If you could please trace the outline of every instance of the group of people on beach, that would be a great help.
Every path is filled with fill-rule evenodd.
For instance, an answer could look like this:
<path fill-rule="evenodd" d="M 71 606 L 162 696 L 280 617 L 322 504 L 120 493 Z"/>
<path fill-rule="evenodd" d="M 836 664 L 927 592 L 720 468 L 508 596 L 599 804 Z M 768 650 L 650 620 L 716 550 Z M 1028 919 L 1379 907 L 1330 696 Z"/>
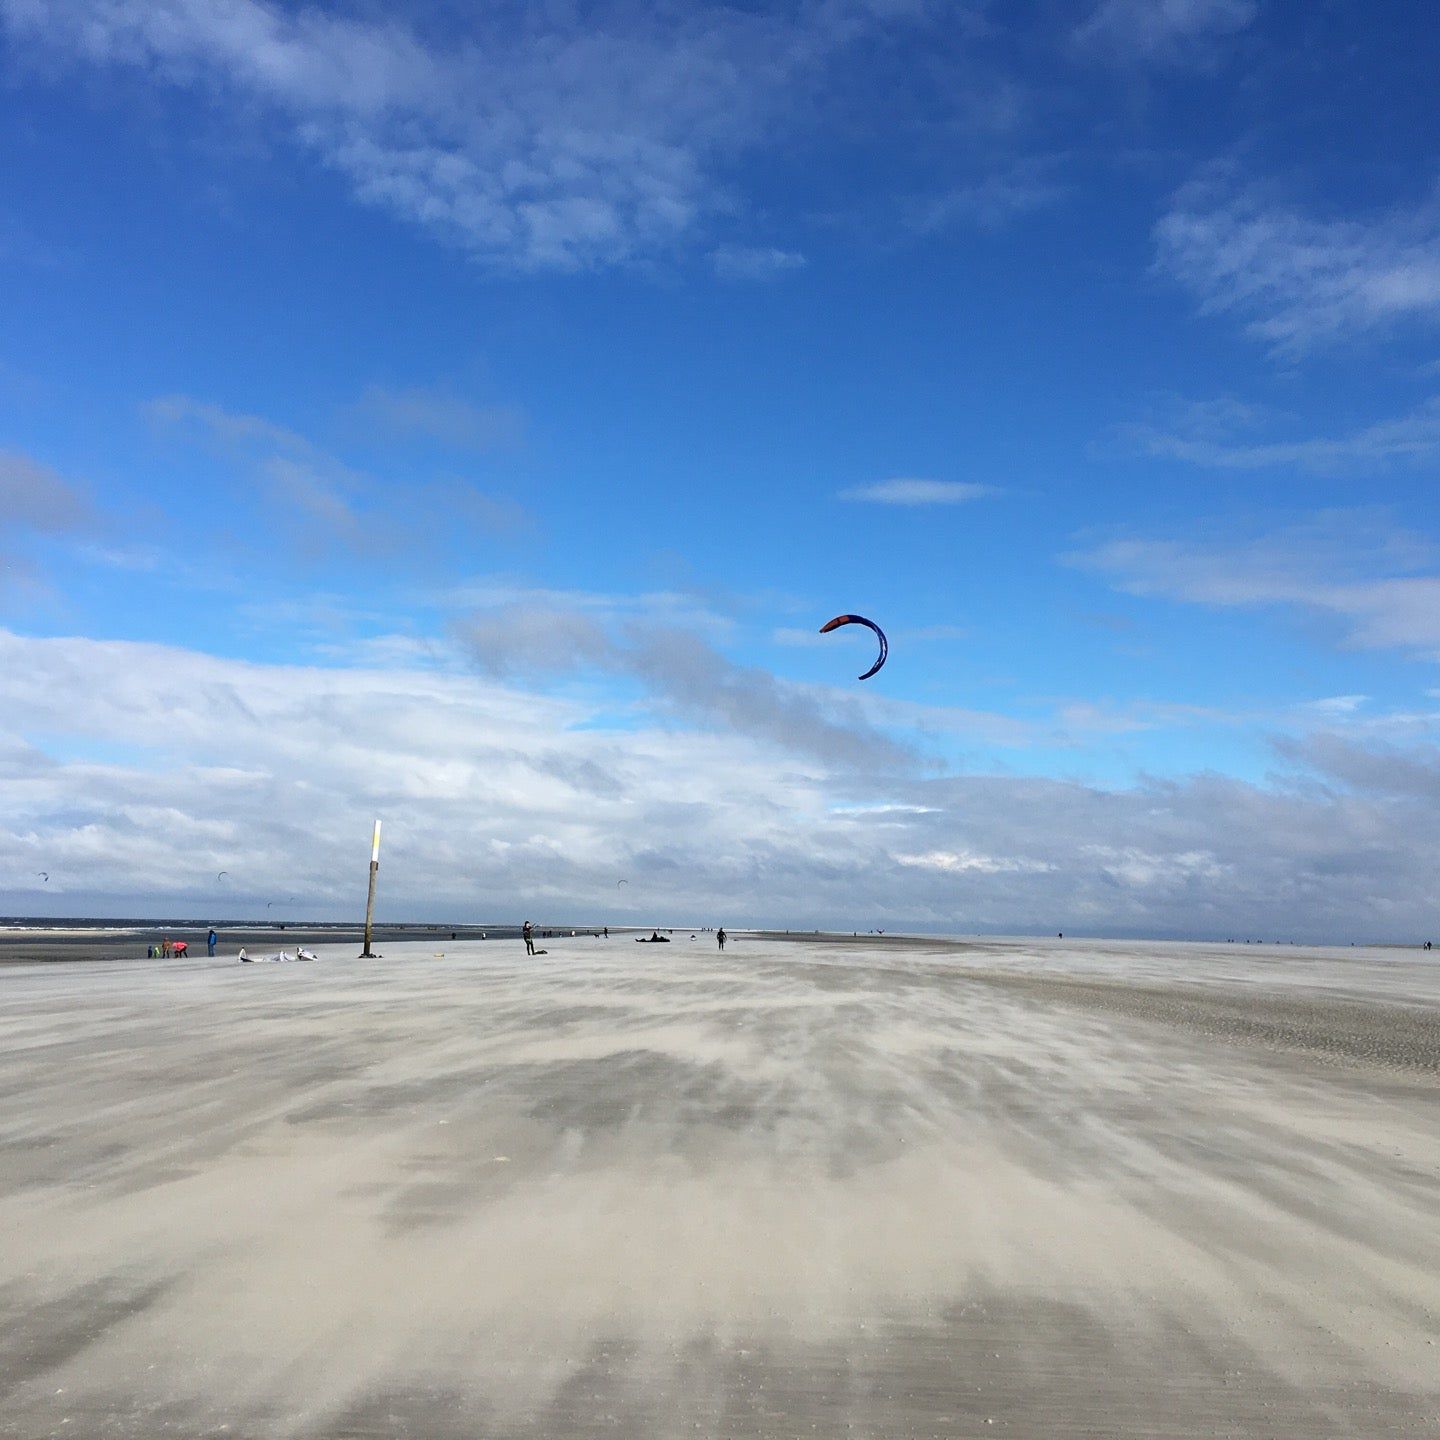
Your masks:
<path fill-rule="evenodd" d="M 188 941 L 173 941 L 167 937 L 147 947 L 147 958 L 181 958 L 188 955 Z M 213 957 L 217 954 L 218 934 L 213 926 L 208 929 L 206 940 L 208 956 Z"/>
<path fill-rule="evenodd" d="M 534 943 L 536 932 L 532 922 L 526 919 L 521 928 L 521 936 L 528 956 L 547 953 L 543 950 L 537 952 Z M 723 927 L 716 932 L 717 946 L 723 952 L 728 937 Z M 664 943 L 666 938 L 659 935 L 658 930 L 653 930 L 648 943 Z M 604 938 L 609 938 L 608 926 L 603 926 L 601 933 Z M 552 932 L 547 930 L 539 933 L 547 939 Z M 644 937 L 640 937 L 641 943 L 646 943 Z M 571 936 L 577 932 L 571 931 Z"/>

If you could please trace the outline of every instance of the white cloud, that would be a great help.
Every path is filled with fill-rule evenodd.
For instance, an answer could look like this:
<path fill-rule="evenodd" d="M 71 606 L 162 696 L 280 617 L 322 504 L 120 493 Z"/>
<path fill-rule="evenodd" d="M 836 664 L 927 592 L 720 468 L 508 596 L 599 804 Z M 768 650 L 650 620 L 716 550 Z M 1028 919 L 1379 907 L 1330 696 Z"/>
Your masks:
<path fill-rule="evenodd" d="M 996 494 L 994 487 L 976 483 L 897 477 L 868 485 L 849 488 L 840 492 L 838 498 L 849 501 L 905 506 L 920 506 L 964 503 Z"/>
<path fill-rule="evenodd" d="M 1257 0 L 1102 0 L 1074 32 L 1074 41 L 1080 50 L 1114 62 L 1165 65 L 1208 62 L 1215 56 L 1218 40 L 1238 34 L 1253 22 L 1259 11 Z"/>
<path fill-rule="evenodd" d="M 1356 713 L 1369 703 L 1369 697 L 1361 694 L 1352 694 L 1327 697 L 1308 702 L 1309 708 L 1328 716 L 1337 717 L 1346 717 Z"/>
<path fill-rule="evenodd" d="M 936 850 L 918 854 L 898 854 L 894 857 L 900 865 L 949 873 L 1003 874 L 1008 873 L 1044 873 L 1055 868 L 1050 862 L 1028 860 L 964 851 L 959 852 Z"/>
<path fill-rule="evenodd" d="M 711 708 L 704 731 L 637 718 L 617 725 L 605 700 L 557 699 L 527 688 L 436 668 L 254 665 L 170 647 L 75 639 L 36 639 L 0 632 L 0 894 L 23 909 L 37 870 L 50 872 L 49 903 L 89 913 L 180 910 L 222 920 L 295 894 L 297 911 L 354 917 L 363 903 L 370 819 L 385 818 L 381 917 L 618 919 L 617 905 L 639 905 L 642 920 L 1019 930 L 1083 930 L 1409 938 L 1430 920 L 1429 853 L 1415 844 L 1440 794 L 1440 756 L 1430 748 L 1365 747 L 1321 738 L 1292 751 L 1305 783 L 1262 787 L 1210 775 L 1115 790 L 1012 775 L 927 775 L 878 765 L 833 770 L 796 731 L 756 743 L 748 712 Z M 616 901 L 615 873 L 631 876 L 630 893 Z M 164 690 L 164 724 L 156 725 L 157 685 Z M 213 879 L 222 868 L 231 874 L 222 898 Z"/>
<path fill-rule="evenodd" d="M 1206 313 L 1232 313 L 1244 319 L 1248 333 L 1268 343 L 1275 355 L 1292 357 L 1317 346 L 1390 329 L 1403 322 L 1433 324 L 1440 319 L 1440 206 L 1434 199 L 1409 210 L 1400 209 L 1362 219 L 1317 219 L 1248 191 L 1236 193 L 1222 182 L 1204 180 L 1182 189 L 1155 229 L 1159 266 L 1196 294 Z"/>
<path fill-rule="evenodd" d="M 348 178 L 357 197 L 449 237 L 492 265 L 525 269 L 571 269 L 629 261 L 662 252 L 700 228 L 709 215 L 734 206 L 714 173 L 719 162 L 767 135 L 838 55 L 868 35 L 944 13 L 927 0 L 806 0 L 780 11 L 738 6 L 635 5 L 456 7 L 449 19 L 465 18 L 463 33 L 427 34 L 397 21 L 355 18 L 258 0 L 0 0 L 0 16 L 14 45 L 141 73 L 155 81 L 204 91 L 218 104 L 257 104 L 281 121 L 300 143 Z"/>

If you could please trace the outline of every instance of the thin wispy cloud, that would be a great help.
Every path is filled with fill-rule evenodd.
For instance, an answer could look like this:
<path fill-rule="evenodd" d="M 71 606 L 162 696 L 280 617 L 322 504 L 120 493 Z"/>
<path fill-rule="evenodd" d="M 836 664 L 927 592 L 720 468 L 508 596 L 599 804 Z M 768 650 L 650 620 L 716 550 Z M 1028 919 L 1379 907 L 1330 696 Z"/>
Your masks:
<path fill-rule="evenodd" d="M 1114 63 L 1170 66 L 1212 62 L 1221 44 L 1250 26 L 1259 14 L 1258 0 L 1101 0 L 1073 32 L 1072 40 L 1079 52 Z"/>
<path fill-rule="evenodd" d="M 493 534 L 514 534 L 532 524 L 529 514 L 513 500 L 488 494 L 460 479 L 447 476 L 408 476 L 400 487 L 345 461 L 288 426 L 179 394 L 150 401 L 141 411 L 160 431 L 219 452 L 248 480 L 247 499 L 262 498 L 272 511 L 289 518 L 281 533 L 311 560 L 340 553 L 399 561 L 409 556 L 433 565 L 457 537 L 476 529 Z M 464 426 L 478 418 L 464 411 L 443 413 L 447 424 Z M 422 417 L 436 423 L 434 412 L 424 411 Z"/>
<path fill-rule="evenodd" d="M 1319 218 L 1268 199 L 1254 189 L 1237 188 L 1206 178 L 1183 188 L 1155 229 L 1158 267 L 1197 295 L 1203 313 L 1231 313 L 1242 320 L 1248 333 L 1267 344 L 1276 356 L 1293 358 L 1323 345 L 1384 333 L 1403 323 L 1434 325 L 1440 321 L 1440 202 L 1433 197 L 1416 206 L 1355 218 Z"/>
<path fill-rule="evenodd" d="M 716 275 L 723 279 L 742 281 L 763 281 L 774 280 L 804 268 L 807 262 L 804 254 L 771 247 L 750 247 L 729 245 L 720 247 L 711 253 L 710 260 Z"/>
<path fill-rule="evenodd" d="M 1241 438 L 1208 415 L 1190 423 L 1183 419 L 1177 425 L 1132 424 L 1120 427 L 1119 438 L 1142 454 L 1216 468 L 1245 470 L 1292 469 L 1322 474 L 1339 474 L 1428 459 L 1440 451 L 1440 399 L 1433 399 L 1409 413 L 1337 435 L 1281 440 Z M 1251 415 L 1247 422 L 1252 430 L 1257 422 Z"/>
<path fill-rule="evenodd" d="M 1367 649 L 1396 649 L 1430 659 L 1440 659 L 1440 567 L 1433 549 L 1419 538 L 1385 529 L 1364 515 L 1339 512 L 1291 529 L 1227 544 L 1149 539 L 1115 539 L 1069 556 L 1072 564 L 1104 576 L 1126 593 L 1222 608 L 1293 607 L 1325 616 L 1335 623 L 1345 644 Z"/>
<path fill-rule="evenodd" d="M 375 385 L 367 386 L 352 412 L 381 432 L 396 436 L 428 439 L 454 449 L 478 452 L 517 448 L 525 437 L 526 415 L 517 405 L 481 404 L 440 388 L 417 386 L 395 388 Z"/>
<path fill-rule="evenodd" d="M 867 485 L 851 487 L 839 492 L 838 498 L 846 501 L 910 507 L 963 504 L 999 493 L 993 487 L 977 483 L 918 478 L 897 477 Z"/>
<path fill-rule="evenodd" d="M 1054 157 L 1029 157 L 999 171 L 916 200 L 907 210 L 908 223 L 922 235 L 964 225 L 995 232 L 1026 216 L 1062 201 L 1071 193 L 1071 186 L 1059 175 L 1061 161 Z"/>
<path fill-rule="evenodd" d="M 141 405 L 141 414 L 155 426 L 182 428 L 197 436 L 207 436 L 223 444 L 236 445 L 259 443 L 293 453 L 320 455 L 319 449 L 297 431 L 259 416 L 233 411 L 219 405 L 178 393 L 155 398 Z"/>
<path fill-rule="evenodd" d="M 834 59 L 865 38 L 926 22 L 937 9 L 923 0 L 809 0 L 783 10 L 612 3 L 586 7 L 473 7 L 462 35 L 433 40 L 397 20 L 368 19 L 242 0 L 0 0 L 0 15 L 14 45 L 147 76 L 156 83 L 209 91 L 218 105 L 259 106 L 299 144 L 348 178 L 356 197 L 443 235 L 493 266 L 526 270 L 577 269 L 654 257 L 688 238 L 719 210 L 734 208 L 714 170 L 797 108 Z"/>

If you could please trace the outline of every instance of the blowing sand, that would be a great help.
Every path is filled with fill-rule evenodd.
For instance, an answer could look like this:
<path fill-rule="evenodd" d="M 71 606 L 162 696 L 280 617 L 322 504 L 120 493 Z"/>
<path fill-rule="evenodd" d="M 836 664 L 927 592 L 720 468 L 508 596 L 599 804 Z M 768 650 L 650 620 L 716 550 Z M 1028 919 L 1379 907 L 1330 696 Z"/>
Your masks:
<path fill-rule="evenodd" d="M 351 945 L 322 949 L 321 964 L 251 967 L 201 960 L 11 968 L 0 983 L 0 1435 L 463 1437 L 679 1436 L 1374 1437 L 1440 1435 L 1440 962 L 1404 952 L 1193 946 L 740 940 L 724 953 L 680 934 L 668 947 L 556 937 L 530 962 L 517 943 L 387 945 L 383 961 L 357 962 Z"/>

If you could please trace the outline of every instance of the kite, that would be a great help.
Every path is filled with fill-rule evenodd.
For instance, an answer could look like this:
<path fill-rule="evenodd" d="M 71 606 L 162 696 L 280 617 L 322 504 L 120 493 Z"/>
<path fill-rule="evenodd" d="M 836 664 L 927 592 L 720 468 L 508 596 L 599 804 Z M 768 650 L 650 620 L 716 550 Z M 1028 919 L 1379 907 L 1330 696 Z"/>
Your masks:
<path fill-rule="evenodd" d="M 48 872 L 34 872 L 41 876 L 44 882 L 44 883 L 48 883 L 49 877 Z"/>
<path fill-rule="evenodd" d="M 227 877 L 229 872 L 223 870 L 217 874 L 217 882 L 221 879 Z"/>
<path fill-rule="evenodd" d="M 617 888 L 622 885 L 628 884 L 627 880 L 622 879 L 622 880 L 617 881 Z"/>
<path fill-rule="evenodd" d="M 819 633 L 824 634 L 846 625 L 857 624 L 865 626 L 874 632 L 878 639 L 880 648 L 878 657 L 873 665 L 857 678 L 863 681 L 877 673 L 886 662 L 888 654 L 888 641 L 881 627 L 873 621 L 863 616 L 852 614 L 840 614 L 822 626 Z"/>

